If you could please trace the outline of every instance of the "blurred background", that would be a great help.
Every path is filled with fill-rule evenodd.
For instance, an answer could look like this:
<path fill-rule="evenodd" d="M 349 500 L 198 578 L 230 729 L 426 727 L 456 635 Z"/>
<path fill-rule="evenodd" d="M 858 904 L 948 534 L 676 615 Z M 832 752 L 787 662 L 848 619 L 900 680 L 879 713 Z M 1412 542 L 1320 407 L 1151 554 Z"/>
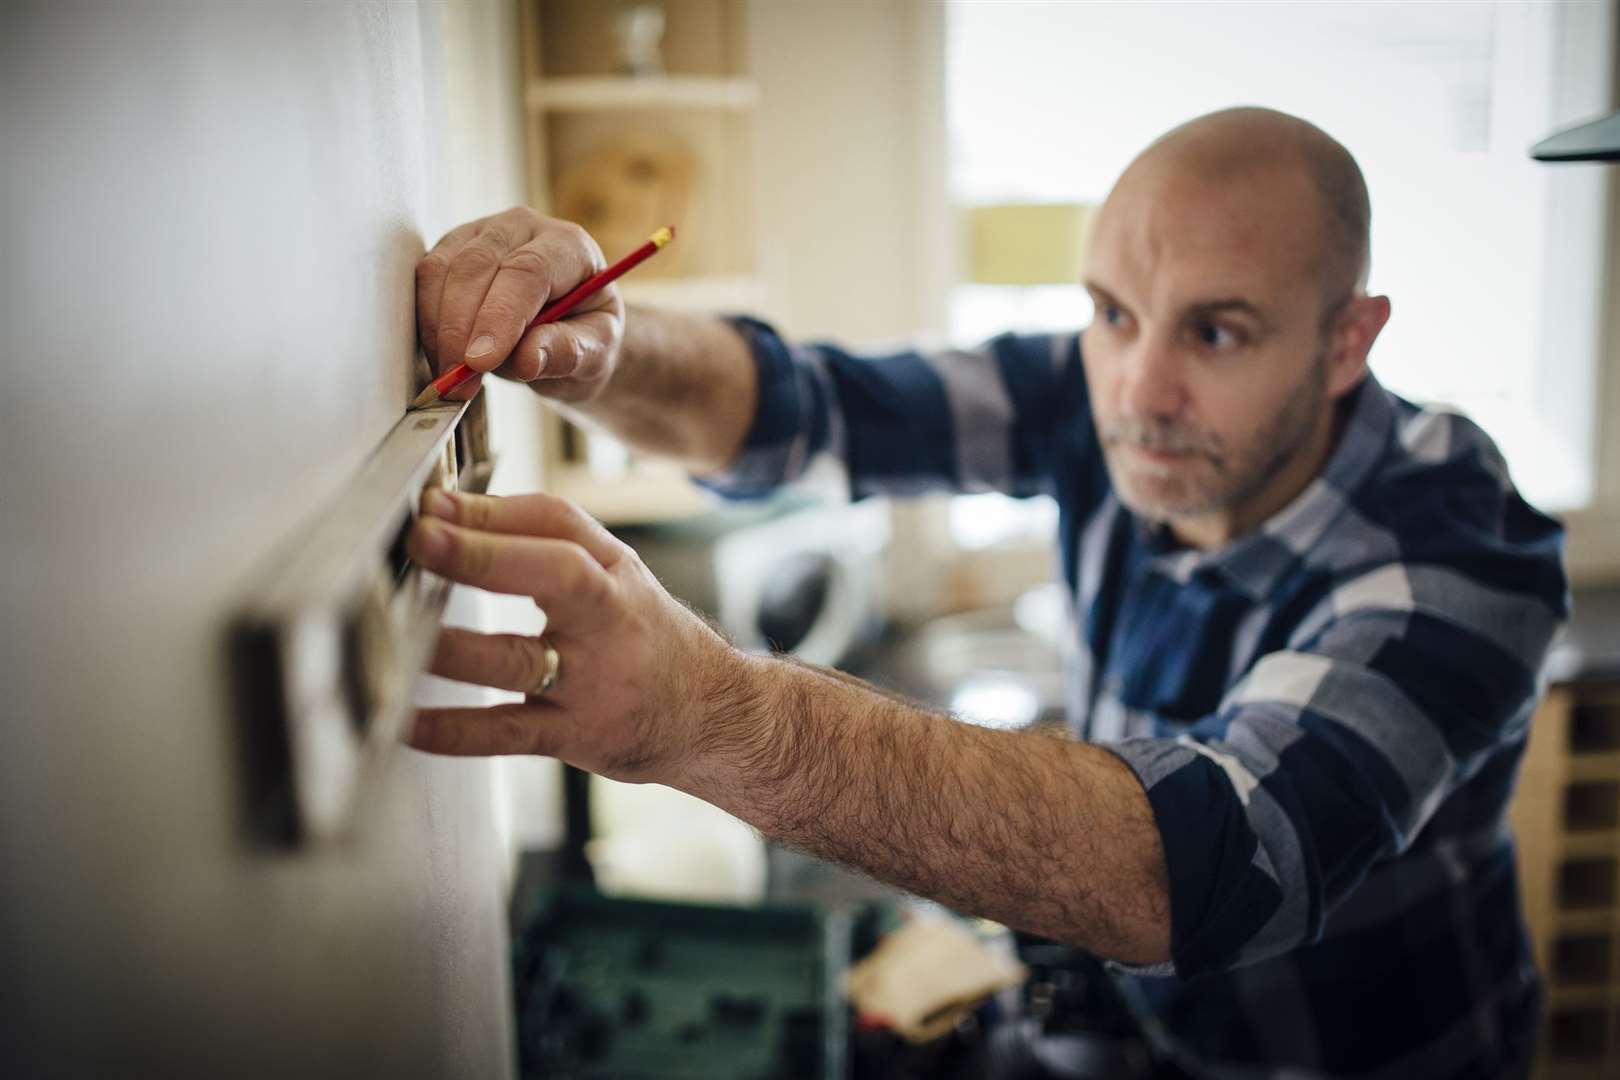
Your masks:
<path fill-rule="evenodd" d="M 400 752 L 379 763 L 344 842 L 270 853 L 240 836 L 232 676 L 219 657 L 249 573 L 335 502 L 414 392 L 410 272 L 417 256 L 453 225 L 521 202 L 586 225 L 611 259 L 670 222 L 681 240 L 622 283 L 629 301 L 765 317 L 787 335 L 875 348 L 900 341 L 971 344 L 1004 330 L 1079 329 L 1092 313 L 1075 279 L 1087 219 L 1129 159 L 1170 126 L 1227 105 L 1270 105 L 1317 123 L 1357 155 L 1373 195 L 1372 290 L 1392 296 L 1395 315 L 1372 356 L 1378 378 L 1404 396 L 1466 410 L 1498 440 L 1525 495 L 1567 522 L 1579 624 L 1560 646 L 1515 813 L 1537 955 L 1553 979 L 1546 1067 L 1596 1075 L 1620 1063 L 1620 252 L 1613 166 L 1532 162 L 1527 149 L 1554 130 L 1614 110 L 1620 19 L 1611 1 L 1398 3 L 461 0 L 449 3 L 20 5 L 0 16 L 6 132 L 7 471 L 0 503 L 10 747 L 0 758 L 0 828 L 7 879 L 1 962 L 28 999 L 8 1011 L 1 1048 L 21 1062 L 127 1070 L 506 1076 L 513 1067 L 507 908 L 572 845 L 606 895 L 731 904 L 811 900 L 830 910 L 887 895 L 876 886 L 767 845 L 739 821 L 666 789 L 569 780 L 552 761 L 444 762 Z M 485 387 L 496 492 L 550 490 L 575 499 L 634 544 L 665 583 L 749 648 L 795 651 L 987 725 L 1061 725 L 1062 620 L 1051 502 L 981 493 L 850 504 L 836 474 L 762 502 L 721 506 L 673 469 L 563 420 L 521 386 Z M 446 619 L 487 629 L 538 630 L 532 604 L 457 592 Z M 497 699 L 425 679 L 422 701 Z"/>

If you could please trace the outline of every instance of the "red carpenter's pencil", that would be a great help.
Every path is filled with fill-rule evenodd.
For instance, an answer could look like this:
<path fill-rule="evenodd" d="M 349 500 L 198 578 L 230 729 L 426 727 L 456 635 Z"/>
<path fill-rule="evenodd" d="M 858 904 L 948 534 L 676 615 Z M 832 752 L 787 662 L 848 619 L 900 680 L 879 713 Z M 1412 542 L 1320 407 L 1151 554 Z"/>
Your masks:
<path fill-rule="evenodd" d="M 555 321 L 566 315 L 580 303 L 654 254 L 674 238 L 674 226 L 658 229 L 648 241 L 610 266 L 592 276 L 560 298 L 544 307 L 529 325 L 527 329 Z M 410 405 L 413 410 L 433 405 L 478 373 L 463 361 L 432 381 Z"/>

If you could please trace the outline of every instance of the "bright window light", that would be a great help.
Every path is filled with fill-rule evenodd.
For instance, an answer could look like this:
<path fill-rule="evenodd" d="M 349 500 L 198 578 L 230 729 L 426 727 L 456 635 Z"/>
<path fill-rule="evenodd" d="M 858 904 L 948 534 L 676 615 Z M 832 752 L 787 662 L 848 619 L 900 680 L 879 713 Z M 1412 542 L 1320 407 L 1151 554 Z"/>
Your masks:
<path fill-rule="evenodd" d="M 1027 680 L 1014 673 L 997 671 L 982 671 L 968 676 L 952 693 L 949 710 L 963 719 L 981 726 L 1002 729 L 1014 729 L 1028 726 L 1036 720 L 1040 711 L 1039 697 Z"/>
<path fill-rule="evenodd" d="M 992 492 L 954 497 L 948 508 L 948 527 L 953 540 L 962 549 L 975 550 L 1015 540 L 1050 542 L 1058 523 L 1057 503 L 1046 495 L 1020 501 Z"/>

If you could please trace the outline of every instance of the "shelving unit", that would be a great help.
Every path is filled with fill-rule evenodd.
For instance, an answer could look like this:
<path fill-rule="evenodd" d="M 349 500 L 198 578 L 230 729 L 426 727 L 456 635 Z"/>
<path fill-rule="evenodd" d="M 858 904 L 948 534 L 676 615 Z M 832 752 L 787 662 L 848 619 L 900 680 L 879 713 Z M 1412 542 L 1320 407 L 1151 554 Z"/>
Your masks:
<path fill-rule="evenodd" d="M 1620 681 L 1589 681 L 1554 686 L 1535 717 L 1512 814 L 1519 855 L 1521 890 L 1537 960 L 1546 980 L 1546 1020 L 1535 1076 L 1540 1080 L 1570 1080 L 1620 1075 Z"/>
<path fill-rule="evenodd" d="M 665 223 L 677 226 L 678 241 L 619 283 L 627 302 L 698 311 L 762 311 L 767 307 L 758 273 L 753 180 L 753 115 L 759 100 L 758 87 L 747 71 L 745 0 L 663 0 L 662 74 L 623 74 L 614 19 L 633 4 L 583 0 L 522 0 L 525 128 L 530 205 L 578 222 L 595 236 L 610 261 Z M 676 467 L 629 456 L 602 435 L 582 429 L 548 410 L 543 425 L 544 480 L 549 490 L 573 499 L 604 522 L 615 525 L 665 520 L 701 512 L 710 502 Z"/>
<path fill-rule="evenodd" d="M 533 80 L 528 85 L 525 104 L 531 110 L 556 112 L 631 109 L 712 110 L 749 111 L 758 104 L 758 88 L 754 81 L 744 78 L 692 76 L 676 77 L 563 76 Z"/>

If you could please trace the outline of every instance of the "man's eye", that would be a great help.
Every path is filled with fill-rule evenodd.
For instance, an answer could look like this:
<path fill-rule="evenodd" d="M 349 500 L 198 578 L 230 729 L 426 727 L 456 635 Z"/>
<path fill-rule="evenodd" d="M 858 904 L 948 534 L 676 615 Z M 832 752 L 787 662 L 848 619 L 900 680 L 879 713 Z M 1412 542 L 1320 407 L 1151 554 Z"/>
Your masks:
<path fill-rule="evenodd" d="M 1203 323 L 1197 327 L 1196 336 L 1200 344 L 1213 350 L 1225 350 L 1234 348 L 1243 343 L 1241 335 L 1230 329 L 1215 323 Z"/>
<path fill-rule="evenodd" d="M 1111 326 L 1118 326 L 1123 322 L 1124 316 L 1122 311 L 1117 307 L 1110 305 L 1105 305 L 1100 308 L 1100 313 L 1105 323 Z"/>

